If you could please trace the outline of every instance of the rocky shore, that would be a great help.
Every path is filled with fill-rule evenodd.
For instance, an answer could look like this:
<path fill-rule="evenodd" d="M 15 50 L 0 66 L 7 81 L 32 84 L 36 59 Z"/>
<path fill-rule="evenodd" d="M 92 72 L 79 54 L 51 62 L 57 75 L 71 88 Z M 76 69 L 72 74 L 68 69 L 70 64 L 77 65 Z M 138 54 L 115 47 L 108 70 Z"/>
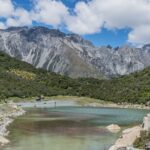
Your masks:
<path fill-rule="evenodd" d="M 109 150 L 139 150 L 133 147 L 133 145 L 134 141 L 139 137 L 140 137 L 141 130 L 142 131 L 150 131 L 150 114 L 148 114 L 148 115 L 144 117 L 142 125 L 137 126 L 127 129 L 122 132 L 122 136 L 120 136 L 118 140 L 115 143 Z"/>
<path fill-rule="evenodd" d="M 8 103 L 10 104 L 0 104 L 0 146 L 2 146 L 10 142 L 9 141 L 7 138 L 7 137 L 9 133 L 9 130 L 8 132 L 7 128 L 10 124 L 11 123 L 13 122 L 15 118 L 19 116 L 24 114 L 25 112 L 24 110 L 13 103 Z"/>

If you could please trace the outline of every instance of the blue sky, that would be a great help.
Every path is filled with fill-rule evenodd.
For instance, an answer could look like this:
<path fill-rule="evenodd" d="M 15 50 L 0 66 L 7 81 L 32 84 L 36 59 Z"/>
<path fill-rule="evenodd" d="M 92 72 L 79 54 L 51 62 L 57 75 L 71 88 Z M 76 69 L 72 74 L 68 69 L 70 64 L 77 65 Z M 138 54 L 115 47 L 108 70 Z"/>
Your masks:
<path fill-rule="evenodd" d="M 110 45 L 114 47 L 123 45 L 128 44 L 140 45 L 145 44 L 150 42 L 150 0 L 88 0 L 4 0 L 0 0 L 0 28 L 7 28 L 11 26 L 45 26 L 51 28 L 55 28 L 59 29 L 64 32 L 68 33 L 69 32 L 79 34 L 85 38 L 93 42 L 97 46 Z"/>
<path fill-rule="evenodd" d="M 128 44 L 127 42 L 129 30 L 127 29 L 118 30 L 114 31 L 108 30 L 103 28 L 101 32 L 99 33 L 97 33 L 89 35 L 85 35 L 83 36 L 84 38 L 89 40 L 93 42 L 94 44 L 94 45 L 98 46 L 102 46 L 111 45 L 113 47 L 122 46 Z"/>
<path fill-rule="evenodd" d="M 128 36 L 128 31 L 129 30 L 125 29 L 114 31 L 109 30 L 105 29 L 102 29 L 102 31 L 97 33 L 91 34 L 83 35 L 84 38 L 93 42 L 95 46 L 112 45 L 114 47 L 118 46 L 122 46 L 123 45 L 128 43 L 126 43 Z M 32 9 L 32 4 L 30 0 L 13 0 L 14 3 L 21 7 L 25 7 L 24 8 L 29 10 Z M 74 8 L 76 3 L 82 0 L 62 0 L 63 3 L 70 8 Z M 43 26 L 50 27 L 48 28 L 53 28 L 53 27 L 39 23 L 34 23 L 34 25 L 38 26 L 38 25 Z M 66 32 L 66 30 L 61 28 L 60 30 L 63 30 L 61 31 Z M 85 0 L 83 1 L 87 2 Z"/>

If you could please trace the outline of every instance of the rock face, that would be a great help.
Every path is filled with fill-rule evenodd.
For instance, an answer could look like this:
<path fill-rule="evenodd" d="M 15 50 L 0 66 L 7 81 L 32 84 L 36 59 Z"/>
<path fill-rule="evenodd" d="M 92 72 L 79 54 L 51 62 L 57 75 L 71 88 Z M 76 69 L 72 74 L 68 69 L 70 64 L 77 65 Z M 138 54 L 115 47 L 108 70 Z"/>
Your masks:
<path fill-rule="evenodd" d="M 34 28 L 23 27 L 14 28 L 9 28 L 5 30 L 0 30 L 0 50 L 5 52 L 11 56 L 21 60 L 29 63 L 38 68 L 43 68 L 47 70 L 62 74 L 68 75 L 72 77 L 93 77 L 97 78 L 104 77 L 113 77 L 128 74 L 136 71 L 141 70 L 150 65 L 150 45 L 146 45 L 142 48 L 131 48 L 126 46 L 119 48 L 114 49 L 108 46 L 106 47 L 99 47 L 101 48 L 94 47 L 92 43 L 75 34 L 67 34 L 63 33 L 58 30 L 50 29 L 43 27 L 32 27 Z"/>
<path fill-rule="evenodd" d="M 143 130 L 148 131 L 150 131 L 150 114 L 148 114 L 148 115 L 144 117 L 143 122 Z"/>

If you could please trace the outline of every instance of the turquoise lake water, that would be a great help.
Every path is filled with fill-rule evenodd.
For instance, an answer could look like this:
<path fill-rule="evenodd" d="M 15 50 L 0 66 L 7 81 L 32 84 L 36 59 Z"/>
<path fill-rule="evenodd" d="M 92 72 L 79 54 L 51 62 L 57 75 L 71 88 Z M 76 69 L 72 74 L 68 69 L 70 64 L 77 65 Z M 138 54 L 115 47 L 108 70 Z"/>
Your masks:
<path fill-rule="evenodd" d="M 34 109 L 28 109 L 27 114 L 18 118 L 9 128 L 10 132 L 9 138 L 11 141 L 11 143 L 1 149 L 4 150 L 108 150 L 109 148 L 115 141 L 120 135 L 120 133 L 114 134 L 109 132 L 105 127 L 111 124 L 116 124 L 121 125 L 122 129 L 127 128 L 131 126 L 136 125 L 142 122 L 143 118 L 149 111 L 147 110 L 124 109 L 112 108 L 101 108 L 79 107 L 60 107 L 56 108 Z"/>

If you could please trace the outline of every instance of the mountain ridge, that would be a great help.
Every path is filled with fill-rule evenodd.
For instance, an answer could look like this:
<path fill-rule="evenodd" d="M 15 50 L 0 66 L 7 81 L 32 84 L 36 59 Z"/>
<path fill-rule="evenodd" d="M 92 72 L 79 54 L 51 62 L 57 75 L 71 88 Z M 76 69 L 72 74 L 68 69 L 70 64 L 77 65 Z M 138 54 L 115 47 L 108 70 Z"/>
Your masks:
<path fill-rule="evenodd" d="M 141 48 L 132 48 L 127 46 L 121 47 L 117 49 L 108 47 L 95 47 L 91 42 L 84 39 L 80 36 L 76 34 L 66 34 L 56 29 L 49 29 L 45 27 L 13 27 L 5 30 L 0 30 L 0 50 L 5 52 L 11 56 L 23 61 L 27 62 L 31 64 L 37 68 L 43 68 L 47 70 L 61 74 L 67 75 L 74 78 L 81 77 L 107 78 L 115 77 L 132 73 L 133 72 L 144 69 L 146 67 L 150 66 L 150 45 L 146 45 Z"/>

